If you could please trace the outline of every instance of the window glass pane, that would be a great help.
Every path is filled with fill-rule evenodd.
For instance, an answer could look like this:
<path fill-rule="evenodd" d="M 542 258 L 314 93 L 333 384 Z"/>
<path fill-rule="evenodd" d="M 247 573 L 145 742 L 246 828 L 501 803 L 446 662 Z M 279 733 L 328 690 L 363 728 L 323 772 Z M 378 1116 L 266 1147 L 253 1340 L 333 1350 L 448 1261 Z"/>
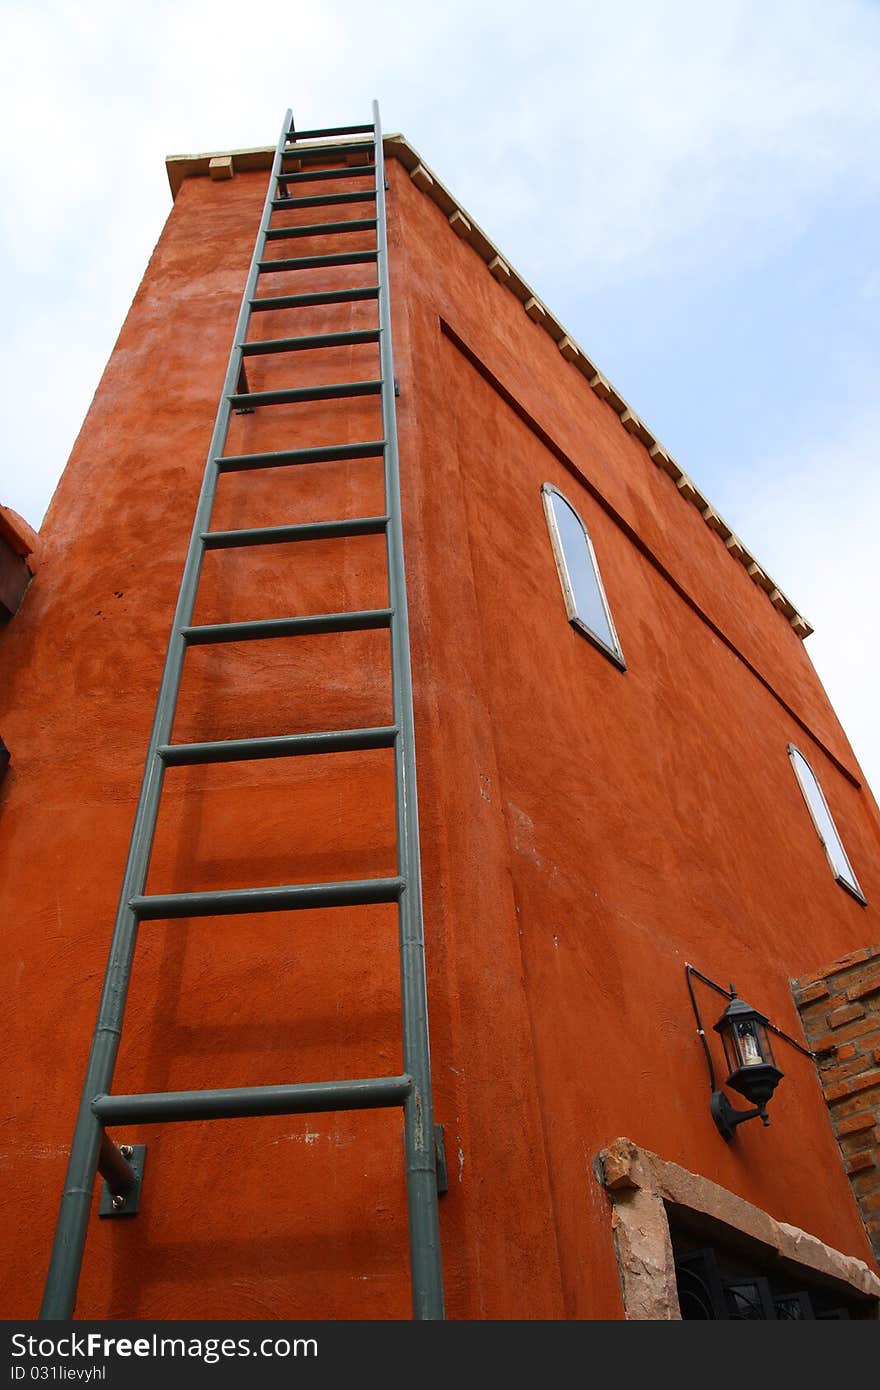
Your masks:
<path fill-rule="evenodd" d="M 571 599 L 576 617 L 607 646 L 619 654 L 620 648 L 606 612 L 595 562 L 583 527 L 573 508 L 557 493 L 549 491 L 549 499 L 558 531 Z"/>
<path fill-rule="evenodd" d="M 859 897 L 863 895 L 851 867 L 827 805 L 818 780 L 803 755 L 793 746 L 788 749 L 795 772 L 818 833 L 822 841 L 836 877 L 846 883 Z"/>

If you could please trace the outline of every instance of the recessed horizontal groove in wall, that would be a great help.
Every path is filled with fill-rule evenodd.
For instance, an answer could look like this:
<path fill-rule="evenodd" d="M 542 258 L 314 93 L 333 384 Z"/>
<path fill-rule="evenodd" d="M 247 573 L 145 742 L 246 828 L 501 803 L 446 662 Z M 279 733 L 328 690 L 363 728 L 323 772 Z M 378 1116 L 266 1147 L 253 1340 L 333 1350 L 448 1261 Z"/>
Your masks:
<path fill-rule="evenodd" d="M 863 784 L 836 756 L 749 659 L 702 608 L 599 489 L 531 414 L 504 385 L 443 317 L 438 316 L 441 332 L 477 372 L 565 468 L 581 483 L 609 517 L 676 593 L 712 632 L 742 663 L 803 731 L 811 738 L 843 776 L 859 790 Z"/>

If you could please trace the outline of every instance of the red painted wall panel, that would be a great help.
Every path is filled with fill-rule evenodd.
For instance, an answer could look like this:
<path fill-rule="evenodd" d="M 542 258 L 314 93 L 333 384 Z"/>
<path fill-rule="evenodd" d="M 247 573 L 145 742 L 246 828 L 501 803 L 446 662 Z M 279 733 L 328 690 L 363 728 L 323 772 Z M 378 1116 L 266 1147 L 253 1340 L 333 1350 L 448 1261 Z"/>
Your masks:
<path fill-rule="evenodd" d="M 853 1254 L 870 1258 L 810 1062 L 788 1050 L 769 1131 L 750 1126 L 726 1149 L 709 1120 L 706 1076 L 684 986 L 684 961 L 727 981 L 797 1034 L 788 980 L 876 936 L 876 807 L 803 730 L 859 775 L 800 641 L 636 443 L 393 160 L 388 164 L 393 309 L 413 651 L 436 1118 L 445 1124 L 451 1189 L 440 1205 L 449 1315 L 468 1318 L 620 1317 L 608 1202 L 591 1169 L 595 1153 L 622 1132 Z M 8 1317 L 36 1311 L 180 570 L 266 180 L 256 172 L 223 183 L 186 179 L 123 329 L 44 525 L 42 566 L 15 621 L 0 636 L 3 734 L 15 761 L 0 791 L 0 866 L 10 927 L 3 945 L 16 1025 L 2 1042 L 10 1105 L 2 1153 L 17 1198 L 4 1237 L 13 1252 L 26 1225 L 31 1258 L 4 1261 L 0 1303 Z M 400 1116 L 378 1113 L 162 1127 L 118 1136 L 150 1143 L 143 1213 L 133 1222 L 91 1224 L 78 1316 L 408 1317 L 409 1304 Z M 143 925 L 115 1089 L 163 1089 L 379 1074 L 400 1067 L 396 932 L 392 908 Z M 390 762 L 384 752 L 169 772 L 149 886 L 154 891 L 377 875 L 394 867 Z M 189 655 L 174 738 L 233 737 L 386 722 L 391 714 L 386 635 L 356 634 L 198 650 Z M 197 622 L 380 605 L 386 596 L 381 542 L 360 539 L 207 556 Z M 225 477 L 213 523 L 218 528 L 377 514 L 383 502 L 378 461 Z M 622 674 L 567 625 L 539 497 L 543 480 L 559 486 L 591 530 L 629 668 Z M 228 453 L 378 437 L 378 408 L 370 402 L 280 408 L 234 419 Z M 870 905 L 864 910 L 833 883 L 784 753 L 794 738 L 817 770 Z M 377 375 L 376 349 L 348 348 L 248 364 L 253 388 Z M 365 304 L 254 319 L 259 336 L 367 326 L 375 309 Z M 485 371 L 440 330 L 445 318 Z M 363 267 L 337 272 L 337 284 L 363 283 Z M 556 452 L 521 416 L 524 410 L 558 444 Z M 281 275 L 265 277 L 264 294 L 288 288 Z M 559 461 L 562 449 L 592 486 Z M 690 607 L 657 564 L 692 596 Z"/>
<path fill-rule="evenodd" d="M 464 858 L 471 827 L 491 807 L 507 833 L 514 916 L 521 959 L 566 1313 L 575 1317 L 616 1316 L 618 1292 L 606 1211 L 594 1189 L 589 1162 L 605 1142 L 622 1133 L 836 1246 L 870 1261 L 865 1233 L 848 1192 L 812 1063 L 780 1041 L 777 1058 L 787 1074 L 773 1102 L 771 1128 L 749 1127 L 727 1148 L 709 1118 L 707 1076 L 685 989 L 684 962 L 739 990 L 797 1038 L 801 1034 L 788 983 L 804 962 L 824 959 L 876 937 L 877 806 L 822 749 L 826 747 L 858 777 L 858 770 L 799 639 L 636 443 L 467 247 L 449 235 L 442 214 L 395 169 L 393 188 L 405 210 L 408 334 L 418 391 L 401 418 L 415 514 L 423 519 L 414 547 L 427 569 L 418 591 L 424 617 L 422 686 L 440 688 L 446 701 L 484 702 L 483 736 L 468 749 L 442 816 Z M 568 625 L 539 495 L 548 480 L 575 504 L 591 533 L 628 667 L 623 674 Z M 870 904 L 865 910 L 834 883 L 785 754 L 788 741 L 798 742 L 815 766 Z M 589 475 L 589 491 L 474 365 L 474 357 Z M 701 1000 L 707 1024 L 715 1021 L 723 1002 L 709 992 Z M 654 562 L 658 559 L 697 602 L 688 605 Z M 468 345 L 468 358 L 441 329 L 444 318 Z M 442 741 L 442 708 L 426 743 Z M 651 497 L 640 513 L 630 502 Z"/>

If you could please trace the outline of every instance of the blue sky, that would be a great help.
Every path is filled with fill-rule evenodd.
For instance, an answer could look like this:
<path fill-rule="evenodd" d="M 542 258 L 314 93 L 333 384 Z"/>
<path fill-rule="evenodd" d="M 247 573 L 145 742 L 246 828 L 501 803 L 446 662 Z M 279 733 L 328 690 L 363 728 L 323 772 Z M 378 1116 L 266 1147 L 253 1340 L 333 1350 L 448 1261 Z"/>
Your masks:
<path fill-rule="evenodd" d="M 876 518 L 880 513 L 877 213 L 880 209 L 880 6 L 872 0 L 716 0 L 598 0 L 541 7 L 512 0 L 483 3 L 275 3 L 85 3 L 0 0 L 0 36 L 6 56 L 2 117 L 5 174 L 0 192 L 4 313 L 0 334 L 7 405 L 0 497 L 36 524 L 42 517 L 170 205 L 164 155 L 274 143 L 287 104 L 301 125 L 365 120 L 377 95 L 386 129 L 404 133 L 665 443 L 817 629 L 807 646 L 875 790 L 880 787 L 880 660 L 874 635 L 878 597 Z"/>

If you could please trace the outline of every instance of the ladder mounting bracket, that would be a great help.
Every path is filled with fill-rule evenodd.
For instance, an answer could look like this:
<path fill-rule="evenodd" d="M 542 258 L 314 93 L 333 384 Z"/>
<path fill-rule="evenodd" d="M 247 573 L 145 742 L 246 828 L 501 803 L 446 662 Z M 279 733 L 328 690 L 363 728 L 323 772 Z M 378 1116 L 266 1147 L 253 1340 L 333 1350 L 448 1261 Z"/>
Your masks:
<path fill-rule="evenodd" d="M 99 1208 L 99 1217 L 109 1219 L 125 1218 L 135 1216 L 139 1210 L 147 1147 L 146 1145 L 132 1145 L 130 1154 L 126 1151 L 125 1156 L 137 1180 L 134 1186 L 125 1193 L 114 1194 L 106 1179 L 102 1185 Z"/>

